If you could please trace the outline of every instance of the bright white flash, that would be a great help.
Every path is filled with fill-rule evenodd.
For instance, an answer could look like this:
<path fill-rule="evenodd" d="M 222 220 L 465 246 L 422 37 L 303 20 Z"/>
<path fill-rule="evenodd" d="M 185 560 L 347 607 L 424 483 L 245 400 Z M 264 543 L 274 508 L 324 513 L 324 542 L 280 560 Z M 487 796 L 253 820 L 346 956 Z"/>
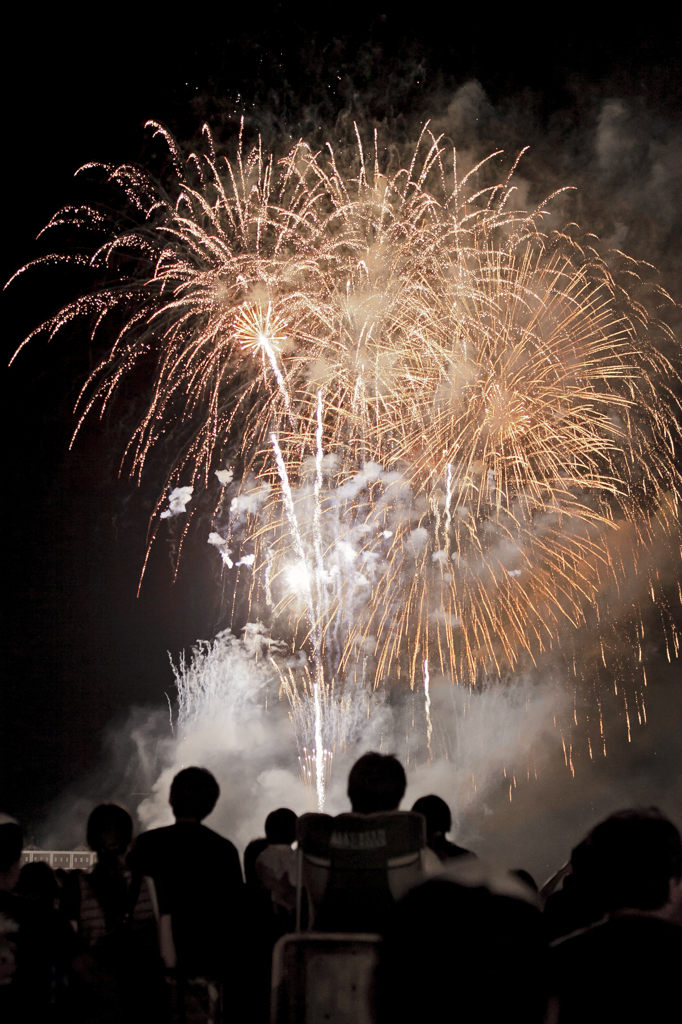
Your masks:
<path fill-rule="evenodd" d="M 290 565 L 285 568 L 283 574 L 289 589 L 292 593 L 298 593 L 305 601 L 305 596 L 310 589 L 311 583 L 311 578 L 309 570 L 306 564 L 302 562 L 298 562 Z"/>

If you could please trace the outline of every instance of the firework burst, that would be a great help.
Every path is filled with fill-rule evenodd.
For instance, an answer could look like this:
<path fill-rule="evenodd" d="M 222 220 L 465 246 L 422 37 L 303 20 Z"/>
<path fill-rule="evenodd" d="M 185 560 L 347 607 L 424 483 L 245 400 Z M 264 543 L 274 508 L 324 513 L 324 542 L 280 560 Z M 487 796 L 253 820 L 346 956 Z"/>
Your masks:
<path fill-rule="evenodd" d="M 301 729 L 307 772 L 323 780 L 352 684 L 370 689 L 423 681 L 428 698 L 429 670 L 470 686 L 508 673 L 552 647 L 565 646 L 592 616 L 606 628 L 615 599 L 638 576 L 647 580 L 655 602 L 653 550 L 661 546 L 678 556 L 677 368 L 663 353 L 662 339 L 677 352 L 675 337 L 623 287 L 616 263 L 636 278 L 641 266 L 620 253 L 602 257 L 572 229 L 543 231 L 548 200 L 530 213 L 513 209 L 513 168 L 498 183 L 474 186 L 492 158 L 460 178 L 455 154 L 424 129 L 410 161 L 391 172 L 382 168 L 377 138 L 367 158 L 359 134 L 353 156 L 340 166 L 331 147 L 315 153 L 302 141 L 279 159 L 239 140 L 233 161 L 217 156 L 208 130 L 208 152 L 183 158 L 167 131 L 153 125 L 167 140 L 174 163 L 174 181 L 166 191 L 138 167 L 104 168 L 140 214 L 134 229 L 112 229 L 88 262 L 109 268 L 112 284 L 71 304 L 39 329 L 51 335 L 84 314 L 101 329 L 114 310 L 122 311 L 124 326 L 82 391 L 79 423 L 97 403 L 107 404 L 137 362 L 155 353 L 156 371 L 148 407 L 127 449 L 133 473 L 139 474 L 160 436 L 175 430 L 178 454 L 168 484 L 206 488 L 226 456 L 238 471 L 216 505 L 211 543 L 250 545 L 248 596 L 252 612 L 269 618 L 274 633 L 310 653 L 313 669 L 284 678 Z M 99 230 L 109 230 L 100 210 L 62 210 L 48 226 L 87 221 Z M 628 643 L 641 648 L 641 616 L 634 607 Z M 678 649 L 672 618 L 663 614 L 666 642 Z M 122 254 L 138 257 L 132 277 Z"/>

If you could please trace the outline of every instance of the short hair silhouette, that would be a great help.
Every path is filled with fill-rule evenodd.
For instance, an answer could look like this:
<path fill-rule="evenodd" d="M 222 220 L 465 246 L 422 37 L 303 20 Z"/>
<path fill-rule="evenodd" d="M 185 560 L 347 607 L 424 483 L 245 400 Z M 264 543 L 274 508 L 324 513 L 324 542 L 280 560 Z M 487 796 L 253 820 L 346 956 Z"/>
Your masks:
<path fill-rule="evenodd" d="M 189 767 L 181 771 L 175 776 L 171 785 L 169 801 L 176 818 L 195 818 L 200 821 L 209 815 L 215 806 L 220 794 L 220 789 L 214 777 L 208 770 L 198 767 Z"/>
<path fill-rule="evenodd" d="M 272 844 L 284 844 L 291 845 L 294 841 L 296 837 L 296 829 L 297 815 L 291 810 L 287 808 L 279 808 L 268 815 L 265 822 L 265 831 L 268 842 Z"/>
<path fill-rule="evenodd" d="M 431 840 L 437 834 L 445 834 L 450 831 L 452 825 L 451 812 L 446 802 L 436 795 L 427 795 L 417 800 L 411 810 L 422 814 L 426 821 L 427 842 Z"/>
<path fill-rule="evenodd" d="M 532 974 L 543 964 L 544 942 L 541 913 L 530 902 L 493 891 L 483 878 L 480 884 L 466 885 L 447 879 L 431 879 L 413 889 L 396 904 L 384 928 L 377 972 L 378 1024 L 413 1024 L 416 1020 L 447 1021 L 470 1021 L 479 1024 L 497 1024 L 505 1020 L 518 1020 L 528 1024 L 542 1024 L 545 1010 L 545 994 L 542 981 L 538 982 Z M 453 965 L 461 982 L 453 986 Z"/>
<path fill-rule="evenodd" d="M 25 863 L 21 868 L 20 877 L 15 891 L 20 895 L 51 907 L 54 905 L 54 901 L 59 895 L 59 887 L 55 873 L 47 863 L 40 861 Z"/>
<path fill-rule="evenodd" d="M 682 842 L 677 828 L 654 807 L 643 809 L 629 809 L 610 816 L 592 830 L 585 841 L 580 873 L 593 891 L 598 894 L 605 909 L 611 911 L 626 908 L 656 911 L 668 901 L 670 880 L 679 881 L 682 876 Z"/>
<path fill-rule="evenodd" d="M 404 768 L 393 754 L 384 755 L 374 752 L 368 752 L 356 761 L 349 774 L 347 791 L 353 811 L 359 813 L 368 813 L 393 810 L 397 809 L 406 790 L 406 778 Z"/>
<path fill-rule="evenodd" d="M 119 805 L 112 803 L 105 803 L 97 806 L 90 815 L 87 826 L 87 841 L 90 848 L 100 854 L 122 854 L 129 848 L 132 839 L 133 825 L 131 817 L 127 810 Z"/>

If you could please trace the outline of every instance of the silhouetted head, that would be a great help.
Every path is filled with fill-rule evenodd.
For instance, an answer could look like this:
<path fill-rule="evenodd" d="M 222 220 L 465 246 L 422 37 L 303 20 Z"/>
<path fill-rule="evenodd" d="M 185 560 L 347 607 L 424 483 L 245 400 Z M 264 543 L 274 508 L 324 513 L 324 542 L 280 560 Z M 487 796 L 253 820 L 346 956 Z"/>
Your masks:
<path fill-rule="evenodd" d="M 296 829 L 297 815 L 291 810 L 287 808 L 280 808 L 268 814 L 265 824 L 265 831 L 268 842 L 272 844 L 282 844 L 291 845 L 294 841 L 296 837 Z"/>
<path fill-rule="evenodd" d="M 25 864 L 21 869 L 19 880 L 16 889 L 17 893 L 34 901 L 51 907 L 59 894 L 59 888 L 55 874 L 51 867 L 45 862 L 34 862 Z"/>
<path fill-rule="evenodd" d="M 173 780 L 171 787 L 169 801 L 176 819 L 187 819 L 200 821 L 209 815 L 214 808 L 220 794 L 219 786 L 213 775 L 207 769 L 196 767 L 189 767 L 178 773 Z"/>
<path fill-rule="evenodd" d="M 133 826 L 131 817 L 127 810 L 118 804 L 110 803 L 105 803 L 96 807 L 89 816 L 87 827 L 87 842 L 91 849 L 97 852 L 100 857 L 110 855 L 120 856 L 126 852 L 132 840 Z"/>
<path fill-rule="evenodd" d="M 448 869 L 441 878 L 429 880 L 412 890 L 396 904 L 384 930 L 377 976 L 380 1024 L 412 1024 L 416 1020 L 445 1021 L 449 1020 L 474 1021 L 478 1024 L 496 1024 L 504 1020 L 518 1020 L 528 1024 L 542 1024 L 546 1003 L 543 982 L 534 977 L 530 965 L 542 979 L 543 963 L 542 917 L 530 891 L 509 873 L 487 873 L 477 861 Z M 459 981 L 453 984 L 453 964 Z"/>
<path fill-rule="evenodd" d="M 17 821 L 4 813 L 0 813 L 0 889 L 8 891 L 12 890 L 18 881 L 22 847 L 23 843 L 23 833 Z"/>
<path fill-rule="evenodd" d="M 418 799 L 412 807 L 412 811 L 422 814 L 426 820 L 427 843 L 431 841 L 434 836 L 440 834 L 444 835 L 450 831 L 452 823 L 450 810 L 446 802 L 436 795 L 429 795 Z"/>
<path fill-rule="evenodd" d="M 602 904 L 608 912 L 628 908 L 650 911 L 657 910 L 669 901 L 671 879 L 678 883 L 682 875 L 682 843 L 678 829 L 655 808 L 637 810 L 626 810 L 613 815 L 595 827 L 581 846 L 581 856 L 577 872 L 600 898 Z"/>
<path fill-rule="evenodd" d="M 394 755 L 383 755 L 373 752 L 369 752 L 361 757 L 353 766 L 349 775 L 347 792 L 354 812 L 366 814 L 381 811 L 397 810 L 406 788 L 406 777 L 403 767 Z"/>

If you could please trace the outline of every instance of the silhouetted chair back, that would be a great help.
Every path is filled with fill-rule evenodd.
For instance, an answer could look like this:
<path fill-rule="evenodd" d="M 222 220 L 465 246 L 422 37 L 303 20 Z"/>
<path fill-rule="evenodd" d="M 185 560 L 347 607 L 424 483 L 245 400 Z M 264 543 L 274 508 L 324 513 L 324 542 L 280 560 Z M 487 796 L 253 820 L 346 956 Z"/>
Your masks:
<path fill-rule="evenodd" d="M 271 1001 L 271 1024 L 373 1024 L 376 1019 L 375 977 L 380 936 L 369 934 L 323 934 L 317 933 L 286 934 L 276 943 L 273 954 Z"/>
<path fill-rule="evenodd" d="M 385 918 L 395 901 L 424 879 L 422 853 L 426 845 L 425 822 L 422 815 L 413 812 L 391 811 L 365 815 L 348 813 L 333 817 L 323 814 L 306 814 L 299 817 L 297 824 L 298 858 L 297 902 L 297 928 L 300 928 L 302 896 L 305 890 L 308 909 L 308 926 L 318 931 L 337 932 L 380 932 Z"/>

